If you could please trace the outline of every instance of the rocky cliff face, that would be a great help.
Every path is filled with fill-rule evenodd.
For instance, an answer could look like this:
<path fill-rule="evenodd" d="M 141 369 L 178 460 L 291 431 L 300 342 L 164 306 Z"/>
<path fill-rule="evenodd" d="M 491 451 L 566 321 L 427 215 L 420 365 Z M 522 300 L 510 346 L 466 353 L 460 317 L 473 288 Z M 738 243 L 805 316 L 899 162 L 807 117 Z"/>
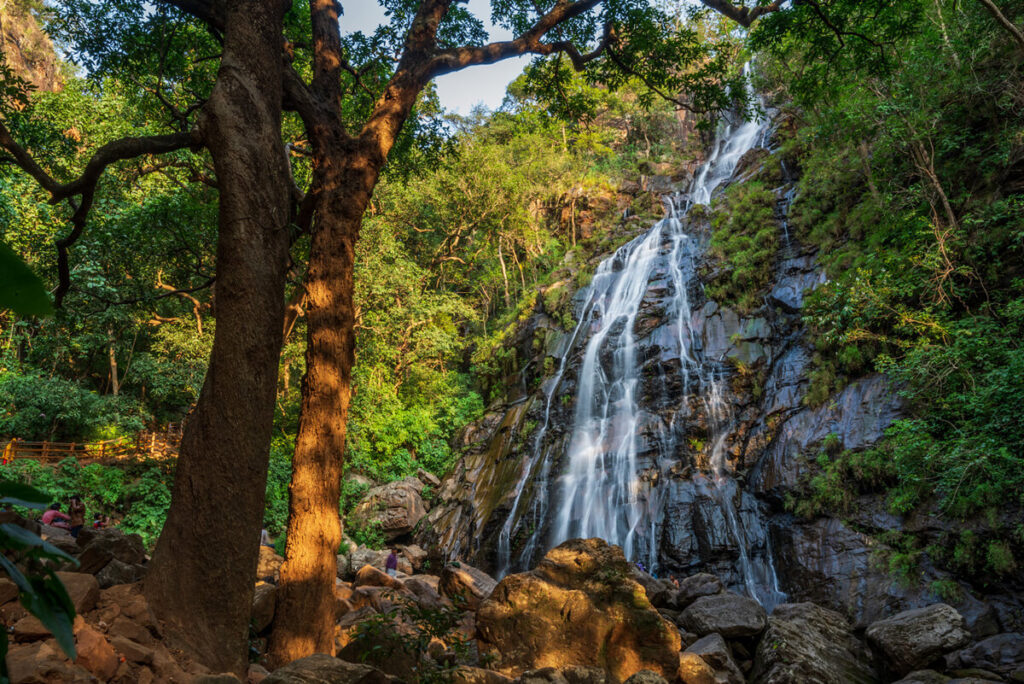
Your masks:
<path fill-rule="evenodd" d="M 717 268 L 706 253 L 712 227 L 702 206 L 684 213 L 677 227 L 647 234 L 653 260 L 634 316 L 625 318 L 629 342 L 636 365 L 635 404 L 603 428 L 595 449 L 602 454 L 615 449 L 615 421 L 629 420 L 630 493 L 621 501 L 598 502 L 607 509 L 630 510 L 625 539 L 611 539 L 660 575 L 711 572 L 736 591 L 754 596 L 769 607 L 779 602 L 810 600 L 844 613 L 857 628 L 897 611 L 938 601 L 930 587 L 946 575 L 929 567 L 911 588 L 896 581 L 878 561 L 886 549 L 867 533 L 899 529 L 906 522 L 888 513 L 880 498 L 864 497 L 848 521 L 835 518 L 797 519 L 784 506 L 827 441 L 855 451 L 874 445 L 901 410 L 899 398 L 885 378 L 875 374 L 854 382 L 816 408 L 805 404 L 811 355 L 801 317 L 804 293 L 825 281 L 814 250 L 789 239 L 785 214 L 799 183 L 777 156 L 755 148 L 742 157 L 730 182 L 776 180 L 774 220 L 780 235 L 770 283 L 760 294 L 761 305 L 744 314 L 706 298 L 701 275 Z M 439 489 L 440 504 L 429 514 L 419 539 L 447 558 L 459 557 L 502 574 L 532 566 L 545 551 L 559 542 L 558 529 L 593 531 L 559 499 L 566 496 L 580 419 L 580 388 L 595 392 L 585 378 L 589 339 L 603 331 L 601 318 L 591 312 L 595 284 L 581 288 L 572 301 L 576 329 L 562 328 L 559 312 L 546 310 L 543 296 L 512 342 L 520 359 L 507 396 L 464 433 L 465 454 Z M 977 636 L 1024 627 L 1019 598 L 981 595 L 975 588 L 960 584 L 958 607 Z M 606 375 L 613 375 L 625 342 L 599 349 L 596 362 Z M 632 242 L 607 259 L 609 272 L 623 271 L 638 248 Z"/>
<path fill-rule="evenodd" d="M 39 90 L 52 91 L 60 88 L 62 82 L 60 61 L 49 38 L 42 30 L 36 17 L 31 10 L 32 3 L 21 0 L 11 0 L 0 6 L 0 49 L 7 64 L 14 74 L 22 78 Z"/>

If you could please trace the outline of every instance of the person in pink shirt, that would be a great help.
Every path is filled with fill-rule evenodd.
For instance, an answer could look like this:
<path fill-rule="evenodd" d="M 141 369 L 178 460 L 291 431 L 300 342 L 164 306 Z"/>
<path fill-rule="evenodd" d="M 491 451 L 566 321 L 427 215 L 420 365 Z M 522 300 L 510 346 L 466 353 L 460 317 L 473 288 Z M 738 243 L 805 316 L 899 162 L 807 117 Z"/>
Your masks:
<path fill-rule="evenodd" d="M 41 522 L 46 525 L 68 529 L 69 525 L 65 521 L 70 520 L 70 516 L 60 510 L 59 504 L 54 503 L 48 510 L 44 512 L 41 518 Z"/>

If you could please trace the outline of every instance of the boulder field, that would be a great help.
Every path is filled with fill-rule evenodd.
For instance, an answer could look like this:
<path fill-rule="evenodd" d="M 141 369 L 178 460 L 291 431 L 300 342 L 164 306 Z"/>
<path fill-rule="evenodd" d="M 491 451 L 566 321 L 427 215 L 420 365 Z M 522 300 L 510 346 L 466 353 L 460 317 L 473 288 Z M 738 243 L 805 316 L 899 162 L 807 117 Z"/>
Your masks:
<path fill-rule="evenodd" d="M 781 604 L 769 614 L 757 601 L 726 590 L 719 578 L 705 572 L 681 579 L 678 585 L 646 574 L 627 562 L 621 549 L 598 539 L 572 539 L 549 551 L 531 571 L 508 575 L 498 582 L 480 570 L 461 562 L 446 563 L 435 576 L 423 573 L 420 559 L 417 574 L 402 572 L 392 578 L 383 571 L 386 554 L 357 547 L 338 559 L 336 658 L 321 654 L 297 661 L 268 675 L 266 683 L 453 681 L 463 684 L 745 684 L 854 684 L 932 682 L 968 683 L 1024 681 L 1024 633 L 1004 633 L 983 638 L 973 638 L 958 610 L 941 603 L 896 613 L 860 628 L 848 616 L 811 602 Z M 423 551 L 417 547 L 402 547 L 402 565 L 411 569 Z M 272 583 L 258 596 L 272 596 Z"/>
<path fill-rule="evenodd" d="M 336 589 L 336 656 L 317 654 L 269 672 L 258 663 L 264 636 L 272 629 L 279 557 L 266 547 L 262 552 L 252 614 L 254 658 L 244 681 L 269 684 L 383 683 L 451 681 L 461 684 L 868 684 L 897 681 L 901 684 L 1024 682 L 1024 634 L 1007 632 L 975 638 L 957 609 L 942 603 L 896 613 L 860 629 L 845 615 L 811 602 L 779 604 L 770 614 L 755 600 L 726 590 L 720 579 L 704 572 L 673 582 L 652 577 L 627 562 L 621 549 L 598 539 L 572 539 L 547 552 L 534 569 L 495 580 L 478 569 L 461 562 L 447 563 L 434 575 L 423 572 L 426 554 L 416 546 L 401 547 L 401 570 L 394 578 L 384 572 L 385 553 L 354 546 L 339 556 Z M 11 583 L 0 579 L 0 613 L 11 635 L 8 662 L 11 684 L 62 682 L 239 682 L 237 675 L 212 673 L 163 641 L 163 629 L 150 611 L 137 580 L 145 573 L 146 559 L 140 540 L 113 530 L 87 535 L 72 543 L 46 528 L 42 534 L 83 560 L 77 569 L 60 573 L 78 613 L 73 627 L 79 656 L 73 663 L 60 652 L 52 636 L 19 605 Z"/>

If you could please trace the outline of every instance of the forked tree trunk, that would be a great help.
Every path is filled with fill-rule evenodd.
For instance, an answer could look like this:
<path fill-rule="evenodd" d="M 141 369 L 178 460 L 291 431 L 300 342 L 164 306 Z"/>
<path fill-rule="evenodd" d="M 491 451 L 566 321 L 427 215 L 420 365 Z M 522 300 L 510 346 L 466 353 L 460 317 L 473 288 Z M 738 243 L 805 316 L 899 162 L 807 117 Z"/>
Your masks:
<path fill-rule="evenodd" d="M 243 672 L 246 665 L 248 629 L 258 554 L 284 309 L 284 292 L 288 236 L 288 172 L 280 135 L 282 65 L 280 50 L 284 5 L 276 0 L 249 0 L 224 3 L 226 15 L 223 54 L 219 74 L 201 123 L 204 139 L 214 161 L 220 191 L 217 260 L 217 324 L 209 368 L 196 409 L 186 424 L 177 465 L 171 507 L 145 582 L 145 593 L 157 616 L 164 621 L 172 638 L 183 641 L 192 655 L 216 672 Z"/>
<path fill-rule="evenodd" d="M 314 653 L 334 654 L 336 556 L 342 539 L 339 506 L 354 353 L 354 250 L 363 215 L 377 179 L 377 168 L 366 153 L 324 135 L 317 146 L 315 186 L 318 193 L 306 288 L 307 347 L 300 420 L 293 463 L 286 554 L 277 592 L 275 626 L 268 648 L 272 665 L 280 665 Z"/>

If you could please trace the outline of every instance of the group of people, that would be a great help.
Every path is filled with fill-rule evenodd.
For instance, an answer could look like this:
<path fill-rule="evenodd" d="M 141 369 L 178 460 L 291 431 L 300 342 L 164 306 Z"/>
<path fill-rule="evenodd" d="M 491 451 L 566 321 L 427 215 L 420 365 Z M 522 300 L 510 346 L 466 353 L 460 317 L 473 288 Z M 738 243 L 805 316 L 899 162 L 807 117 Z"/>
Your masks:
<path fill-rule="evenodd" d="M 72 536 L 76 539 L 85 525 L 85 518 L 86 508 L 79 494 L 70 496 L 66 512 L 62 511 L 60 504 L 54 503 L 40 516 L 43 524 L 68 530 Z M 95 529 L 106 527 L 110 524 L 109 516 L 98 514 L 94 518 L 92 526 Z"/>

